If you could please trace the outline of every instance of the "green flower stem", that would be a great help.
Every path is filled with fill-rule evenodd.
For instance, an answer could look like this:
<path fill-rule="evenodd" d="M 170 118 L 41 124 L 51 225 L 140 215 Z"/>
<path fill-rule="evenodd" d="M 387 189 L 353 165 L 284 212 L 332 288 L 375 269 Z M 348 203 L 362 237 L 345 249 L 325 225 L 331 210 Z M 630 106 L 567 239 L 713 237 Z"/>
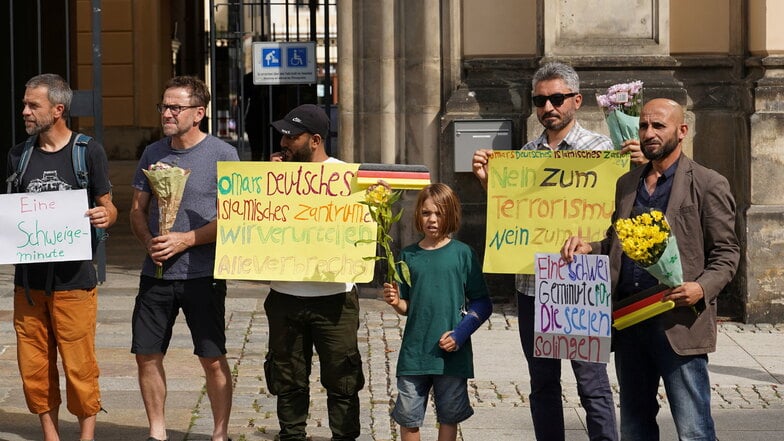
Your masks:
<path fill-rule="evenodd" d="M 395 215 L 392 210 L 392 206 L 400 197 L 400 192 L 395 192 L 391 191 L 390 187 L 380 180 L 378 185 L 369 187 L 366 193 L 366 197 L 364 201 L 360 202 L 368 207 L 371 216 L 378 226 L 376 238 L 376 242 L 382 249 L 384 255 L 371 257 L 370 259 L 381 260 L 387 260 L 387 271 L 386 282 L 391 283 L 396 281 L 401 282 L 410 283 L 410 273 L 405 262 L 396 262 L 391 247 L 392 238 L 389 234 L 391 227 L 400 217 L 401 213 Z M 398 263 L 401 267 L 398 271 Z"/>

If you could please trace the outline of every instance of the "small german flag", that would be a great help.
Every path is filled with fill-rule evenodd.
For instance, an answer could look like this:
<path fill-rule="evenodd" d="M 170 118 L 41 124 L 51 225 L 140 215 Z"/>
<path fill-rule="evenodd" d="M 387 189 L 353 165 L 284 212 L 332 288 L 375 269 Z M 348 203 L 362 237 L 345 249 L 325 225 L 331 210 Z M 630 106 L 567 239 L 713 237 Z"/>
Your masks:
<path fill-rule="evenodd" d="M 409 190 L 418 190 L 423 188 L 430 184 L 430 176 L 429 169 L 423 165 L 378 164 L 374 163 L 364 163 L 359 166 L 357 174 L 357 184 L 361 187 L 367 187 L 376 183 L 380 180 L 385 181 L 392 189 Z"/>
<path fill-rule="evenodd" d="M 613 327 L 619 330 L 621 330 L 674 308 L 675 305 L 673 301 L 662 302 L 663 297 L 671 288 L 665 284 L 660 284 L 623 299 L 614 306 L 613 311 Z"/>

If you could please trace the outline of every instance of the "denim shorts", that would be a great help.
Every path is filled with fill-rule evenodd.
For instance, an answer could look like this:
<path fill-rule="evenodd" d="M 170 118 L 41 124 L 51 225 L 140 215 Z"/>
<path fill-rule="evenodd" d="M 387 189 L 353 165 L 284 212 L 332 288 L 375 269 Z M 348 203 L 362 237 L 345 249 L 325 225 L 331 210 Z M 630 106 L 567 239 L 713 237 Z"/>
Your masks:
<path fill-rule="evenodd" d="M 414 376 L 399 376 L 397 380 L 398 396 L 391 416 L 400 426 L 408 428 L 421 427 L 423 423 L 429 394 L 432 388 L 437 422 L 443 424 L 457 424 L 469 418 L 474 412 L 469 401 L 466 378 L 438 375 L 416 375 Z"/>

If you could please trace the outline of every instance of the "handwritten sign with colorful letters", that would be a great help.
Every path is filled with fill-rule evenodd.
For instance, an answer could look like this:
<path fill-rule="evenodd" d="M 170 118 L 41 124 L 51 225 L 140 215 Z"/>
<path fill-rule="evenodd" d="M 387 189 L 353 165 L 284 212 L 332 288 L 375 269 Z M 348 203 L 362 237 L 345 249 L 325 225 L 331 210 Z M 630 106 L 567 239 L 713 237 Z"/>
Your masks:
<path fill-rule="evenodd" d="M 362 258 L 375 255 L 376 249 L 375 243 L 356 243 L 363 240 L 376 240 L 377 225 L 370 217 L 367 207 L 359 202 L 364 200 L 365 191 L 357 186 L 355 176 L 360 164 L 327 163 L 242 162 L 218 162 L 218 216 L 217 247 L 214 274 L 216 278 L 227 279 L 341 282 L 370 282 L 373 277 L 374 262 Z"/>
<path fill-rule="evenodd" d="M 542 358 L 554 358 L 605 363 L 609 362 L 612 323 L 611 286 L 609 260 L 607 255 L 577 255 L 574 261 L 568 264 L 557 254 L 536 254 L 534 264 L 536 289 L 534 331 L 534 356 Z"/>
<path fill-rule="evenodd" d="M 91 260 L 92 256 L 90 223 L 86 213 L 88 209 L 88 202 L 86 190 L 53 191 L 34 193 L 17 193 L 0 195 L 0 230 L 4 232 L 0 236 L 0 263 L 7 264 Z"/>
<path fill-rule="evenodd" d="M 615 181 L 630 168 L 629 156 L 615 151 L 558 151 L 520 150 L 520 151 L 495 151 L 488 164 L 487 225 L 483 271 L 489 273 L 534 274 L 533 259 L 536 252 L 549 253 L 558 252 L 567 238 L 576 235 L 588 241 L 601 240 L 607 230 L 614 207 Z"/>

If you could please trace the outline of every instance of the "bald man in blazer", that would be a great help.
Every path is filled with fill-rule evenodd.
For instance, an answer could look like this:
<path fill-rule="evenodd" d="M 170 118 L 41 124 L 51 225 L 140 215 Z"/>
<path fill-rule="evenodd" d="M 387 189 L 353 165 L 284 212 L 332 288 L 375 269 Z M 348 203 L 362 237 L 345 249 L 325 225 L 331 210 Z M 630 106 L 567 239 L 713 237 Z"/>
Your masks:
<path fill-rule="evenodd" d="M 615 333 L 613 340 L 616 366 L 620 388 L 621 438 L 628 440 L 659 440 L 656 416 L 658 411 L 657 392 L 660 378 L 664 382 L 667 398 L 680 439 L 715 439 L 715 430 L 710 411 L 710 385 L 707 368 L 707 354 L 716 349 L 717 297 L 736 272 L 740 254 L 735 228 L 735 202 L 727 180 L 720 174 L 695 162 L 682 153 L 682 142 L 688 132 L 680 105 L 669 99 L 654 99 L 645 105 L 641 114 L 639 132 L 642 152 L 650 162 L 625 174 L 617 181 L 613 222 L 653 208 L 664 212 L 678 243 L 683 269 L 683 284 L 672 289 L 663 299 L 675 302 L 674 309 Z M 615 302 L 657 284 L 655 279 L 625 256 L 613 228 L 609 228 L 605 240 L 588 243 L 577 237 L 568 238 L 561 251 L 565 260 L 571 261 L 575 254 L 592 253 L 609 255 L 612 272 L 613 298 Z"/>

